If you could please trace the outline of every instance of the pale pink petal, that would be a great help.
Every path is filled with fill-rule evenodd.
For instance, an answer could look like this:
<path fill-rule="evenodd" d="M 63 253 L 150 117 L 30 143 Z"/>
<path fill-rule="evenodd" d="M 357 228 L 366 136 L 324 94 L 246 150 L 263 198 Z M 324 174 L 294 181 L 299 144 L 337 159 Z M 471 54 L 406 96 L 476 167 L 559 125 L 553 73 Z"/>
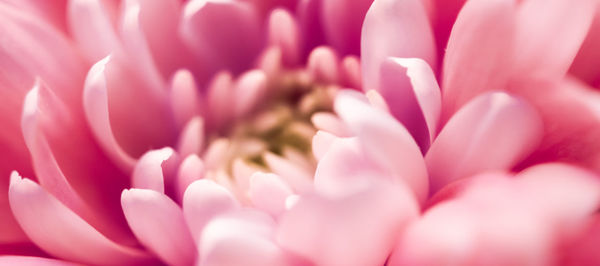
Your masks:
<path fill-rule="evenodd" d="M 441 109 L 441 92 L 436 80 L 435 75 L 427 63 L 420 59 L 389 58 L 382 64 L 381 68 L 380 83 L 377 89 L 384 98 L 390 109 L 391 114 L 406 127 L 421 148 L 423 152 L 427 151 L 437 132 L 437 126 Z"/>
<path fill-rule="evenodd" d="M 66 261 L 51 259 L 41 257 L 19 256 L 0 256 L 0 265 L 10 265 L 33 266 L 74 266 L 78 264 L 76 264 Z"/>
<path fill-rule="evenodd" d="M 198 94 L 199 90 L 195 82 L 194 77 L 190 71 L 186 70 L 180 70 L 175 73 L 171 82 L 171 91 L 170 96 L 174 119 L 179 129 L 183 128 L 193 117 L 200 114 L 200 110 L 199 106 L 201 102 Z"/>
<path fill-rule="evenodd" d="M 341 66 L 341 84 L 346 87 L 351 88 L 358 90 L 362 90 L 362 80 L 360 60 L 357 56 L 347 56 L 342 59 Z"/>
<path fill-rule="evenodd" d="M 243 117 L 254 111 L 254 108 L 260 106 L 266 96 L 267 84 L 267 77 L 263 71 L 259 70 L 253 70 L 244 73 L 236 82 L 232 93 L 235 98 L 235 105 L 227 108 L 233 108 L 236 117 Z"/>
<path fill-rule="evenodd" d="M 333 141 L 319 161 L 315 174 L 314 181 L 315 190 L 323 195 L 336 196 L 341 196 L 355 193 L 369 186 L 372 182 L 385 180 L 389 174 L 384 171 L 368 157 L 357 138 L 338 138 Z"/>
<path fill-rule="evenodd" d="M 132 187 L 135 188 L 153 190 L 163 194 L 165 190 L 165 179 L 163 171 L 164 167 L 172 161 L 175 160 L 175 151 L 171 148 L 167 147 L 162 149 L 149 151 L 140 157 L 133 170 L 132 177 Z"/>
<path fill-rule="evenodd" d="M 263 157 L 266 163 L 269 168 L 274 173 L 281 177 L 284 181 L 292 187 L 294 191 L 302 193 L 312 190 L 312 174 L 308 170 L 304 169 L 288 160 L 270 152 L 266 152 Z"/>
<path fill-rule="evenodd" d="M 20 9 L 39 17 L 44 21 L 50 24 L 58 30 L 63 32 L 67 32 L 66 21 L 65 22 L 66 14 L 67 0 L 57 0 L 50 2 L 46 1 L 32 0 L 3 0 L 3 2 L 11 4 Z"/>
<path fill-rule="evenodd" d="M 309 72 L 313 79 L 317 82 L 328 84 L 334 84 L 338 82 L 340 71 L 339 59 L 337 54 L 335 50 L 325 46 L 321 46 L 314 49 L 310 54 L 308 58 L 307 68 Z"/>
<path fill-rule="evenodd" d="M 189 185 L 186 190 L 183 199 L 183 210 L 185 218 L 190 229 L 191 235 L 195 240 L 197 244 L 204 228 L 209 221 L 218 215 L 239 208 L 239 204 L 230 192 L 224 187 L 209 180 L 198 180 Z"/>
<path fill-rule="evenodd" d="M 427 172 L 423 158 L 420 150 L 416 143 L 408 131 L 397 121 L 390 115 L 369 105 L 369 104 L 359 99 L 360 93 L 349 91 L 343 91 L 338 93 L 335 101 L 334 108 L 337 113 L 348 125 L 353 132 L 357 135 L 359 140 L 368 156 L 375 162 L 395 176 L 400 182 L 406 182 L 415 194 L 419 202 L 423 203 L 428 193 L 428 183 Z"/>
<path fill-rule="evenodd" d="M 425 9 L 421 0 L 405 0 L 401 1 L 389 0 L 375 0 L 367 13 L 362 27 L 361 44 L 361 58 L 363 83 L 363 90 L 377 89 L 379 85 L 380 66 L 388 57 L 419 58 L 424 60 L 435 69 L 436 65 L 435 45 L 432 30 Z"/>
<path fill-rule="evenodd" d="M 130 171 L 136 157 L 140 156 L 151 147 L 160 147 L 167 146 L 173 142 L 174 136 L 174 125 L 167 107 L 166 94 L 157 95 L 142 84 L 136 77 L 135 73 L 130 72 L 124 64 L 115 57 L 109 56 L 95 64 L 89 71 L 84 88 L 84 109 L 89 124 L 97 140 L 116 163 L 124 169 Z M 137 108 L 131 108 L 132 104 Z"/>
<path fill-rule="evenodd" d="M 42 189 L 39 185 L 28 179 L 23 179 L 15 172 L 11 177 L 11 186 L 9 192 L 9 198 L 12 210 L 17 220 L 30 239 L 39 247 L 50 254 L 57 257 L 87 264 L 117 264 L 124 265 L 134 263 L 148 262 L 149 256 L 142 251 L 120 245 L 106 238 L 55 198 Z"/>
<path fill-rule="evenodd" d="M 73 38 L 89 62 L 96 62 L 110 54 L 114 50 L 121 49 L 121 42 L 116 33 L 115 25 L 117 9 L 116 3 L 112 1 L 88 0 L 74 0 L 68 2 L 68 24 Z"/>
<path fill-rule="evenodd" d="M 396 186 L 374 185 L 340 198 L 328 198 L 316 195 L 308 195 L 300 198 L 294 206 L 282 216 L 277 234 L 278 243 L 287 249 L 311 261 L 316 265 L 383 265 L 392 249 L 399 234 L 406 224 L 418 215 L 418 206 L 411 192 L 406 188 L 401 189 Z M 356 245 L 362 242 L 366 245 Z"/>
<path fill-rule="evenodd" d="M 559 79 L 567 72 L 587 34 L 596 12 L 597 0 L 581 0 L 577 1 L 563 0 L 527 0 L 520 3 L 516 18 L 517 28 L 515 44 L 515 57 L 517 61 L 511 68 L 517 76 L 522 75 L 527 78 L 538 77 Z M 556 41 L 556 36 L 560 36 L 560 41 Z"/>
<path fill-rule="evenodd" d="M 234 114 L 231 107 L 235 99 L 233 95 L 234 83 L 232 75 L 228 72 L 220 72 L 213 77 L 207 88 L 206 106 L 205 112 L 209 130 L 210 129 L 218 129 L 228 123 Z"/>
<path fill-rule="evenodd" d="M 460 12 L 451 33 L 444 59 L 442 89 L 443 87 L 443 103 L 442 122 L 445 123 L 450 117 L 455 112 L 463 105 L 478 94 L 485 91 L 505 89 L 508 79 L 513 72 L 512 70 L 515 33 L 516 4 L 514 0 L 507 1 L 501 0 L 475 0 L 467 2 Z"/>
<path fill-rule="evenodd" d="M 327 41 L 339 52 L 343 55 L 349 54 L 360 55 L 361 34 L 361 30 L 365 16 L 373 0 L 357 0 L 353 1 L 337 0 L 322 0 L 321 19 Z"/>
<path fill-rule="evenodd" d="M 341 137 L 346 137 L 350 136 L 350 132 L 346 125 L 338 117 L 331 113 L 327 112 L 317 112 L 311 117 L 311 121 L 315 127 L 319 130 Z"/>
<path fill-rule="evenodd" d="M 255 207 L 268 213 L 275 217 L 279 216 L 286 210 L 285 205 L 286 198 L 292 194 L 292 191 L 288 184 L 284 183 L 278 175 L 259 172 L 253 175 L 250 180 L 250 187 L 248 193 L 251 200 Z"/>
<path fill-rule="evenodd" d="M 161 260 L 170 265 L 189 265 L 195 262 L 196 256 L 196 248 L 193 239 L 192 239 L 181 209 L 177 204 L 164 194 L 152 190 L 144 189 L 133 189 L 129 190 L 124 190 L 121 199 L 124 213 L 131 228 L 142 244 L 158 256 Z"/>
<path fill-rule="evenodd" d="M 200 117 L 197 116 L 192 118 L 181 131 L 178 142 L 177 147 L 178 152 L 181 157 L 186 157 L 193 154 L 200 155 L 204 147 L 205 130 L 204 129 L 204 120 Z"/>
<path fill-rule="evenodd" d="M 177 198 L 179 202 L 183 202 L 184 193 L 189 185 L 195 181 L 203 178 L 205 173 L 205 167 L 203 161 L 196 155 L 193 154 L 186 157 L 182 162 L 180 166 L 178 171 L 177 176 L 175 187 Z"/>
<path fill-rule="evenodd" d="M 233 163 L 232 169 L 233 173 L 233 177 L 235 181 L 237 188 L 245 193 L 250 187 L 250 180 L 251 176 L 257 172 L 264 170 L 257 165 L 250 163 L 245 160 L 238 158 Z"/>
<path fill-rule="evenodd" d="M 320 161 L 329 149 L 330 147 L 333 143 L 338 137 L 326 131 L 319 130 L 315 135 L 312 140 L 312 148 L 313 154 L 316 158 L 319 162 Z"/>
<path fill-rule="evenodd" d="M 293 66 L 299 63 L 300 59 L 300 53 L 302 49 L 300 38 L 300 31 L 298 23 L 293 16 L 286 9 L 279 8 L 271 11 L 269 18 L 269 44 L 280 47 L 283 60 L 286 65 Z"/>
<path fill-rule="evenodd" d="M 485 171 L 496 170 L 508 170 L 524 159 L 537 148 L 543 135 L 543 125 L 539 115 L 533 107 L 522 99 L 500 92 L 492 92 L 480 96 L 472 100 L 454 115 L 442 130 L 430 148 L 426 156 L 426 161 L 431 181 L 431 193 L 434 193 L 452 181 Z"/>
<path fill-rule="evenodd" d="M 258 13 L 254 6 L 246 2 L 238 1 L 196 0 L 192 0 L 185 4 L 180 30 L 182 38 L 194 53 L 199 56 L 199 60 L 207 69 L 209 75 L 217 71 L 227 70 L 237 74 L 250 67 L 261 49 L 263 40 Z"/>

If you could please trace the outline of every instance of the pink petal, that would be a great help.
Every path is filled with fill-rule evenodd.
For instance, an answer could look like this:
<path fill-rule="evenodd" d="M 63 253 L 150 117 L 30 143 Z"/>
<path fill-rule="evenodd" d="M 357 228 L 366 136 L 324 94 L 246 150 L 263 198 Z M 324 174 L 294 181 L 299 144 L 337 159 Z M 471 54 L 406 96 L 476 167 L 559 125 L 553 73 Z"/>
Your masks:
<path fill-rule="evenodd" d="M 558 79 L 567 72 L 587 34 L 593 19 L 598 1 L 594 0 L 582 0 L 578 1 L 560 0 L 547 1 L 543 0 L 527 0 L 520 3 L 516 19 L 517 26 L 515 50 L 517 63 L 510 68 L 518 75 L 522 74 L 527 77 L 535 76 Z M 560 36 L 560 41 L 555 41 L 557 36 Z"/>
<path fill-rule="evenodd" d="M 75 266 L 76 264 L 65 261 L 58 260 L 45 258 L 41 257 L 19 256 L 0 256 L 0 264 L 5 265 L 11 265 L 34 266 Z"/>
<path fill-rule="evenodd" d="M 600 68 L 597 67 L 597 62 L 600 61 L 600 49 L 596 49 L 600 44 L 600 3 L 596 8 L 595 20 L 593 21 L 587 36 L 571 66 L 570 72 L 590 84 L 596 85 L 596 87 L 600 86 Z"/>
<path fill-rule="evenodd" d="M 84 88 L 84 109 L 89 124 L 96 138 L 104 149 L 119 166 L 130 171 L 134 162 L 134 158 L 147 151 L 149 147 L 160 147 L 167 146 L 173 142 L 174 128 L 170 116 L 170 112 L 167 111 L 166 92 L 157 94 L 140 83 L 124 64 L 113 57 L 107 57 L 94 65 L 89 71 Z M 136 108 L 131 108 L 131 104 L 135 104 Z"/>
<path fill-rule="evenodd" d="M 198 243 L 204 228 L 208 222 L 216 216 L 229 211 L 234 210 L 239 208 L 239 204 L 228 190 L 212 181 L 208 180 L 198 180 L 189 185 L 185 192 L 183 200 L 183 210 L 185 218 L 190 229 L 191 235 L 195 240 Z"/>
<path fill-rule="evenodd" d="M 543 135 L 543 125 L 538 113 L 526 102 L 521 99 L 499 92 L 494 92 L 481 95 L 466 105 L 454 115 L 442 130 L 430 148 L 425 159 L 431 182 L 431 193 L 434 193 L 452 181 L 485 171 L 496 170 L 507 170 L 514 166 L 529 155 L 539 144 Z"/>
<path fill-rule="evenodd" d="M 200 117 L 197 116 L 192 118 L 182 130 L 180 134 L 178 142 L 177 147 L 178 152 L 181 157 L 186 157 L 193 154 L 200 155 L 204 147 L 205 130 L 204 129 L 204 120 Z"/>
<path fill-rule="evenodd" d="M 321 17 L 322 4 L 322 0 L 299 0 L 296 10 L 303 39 L 304 48 L 301 55 L 304 59 L 315 47 L 325 43 L 325 35 Z"/>
<path fill-rule="evenodd" d="M 445 123 L 450 117 L 455 112 L 463 105 L 481 92 L 504 89 L 509 77 L 514 73 L 512 70 L 515 33 L 516 1 L 492 0 L 467 1 L 460 12 L 451 33 L 444 59 L 443 74 L 443 105 L 442 122 Z"/>
<path fill-rule="evenodd" d="M 297 192 L 302 193 L 312 190 L 312 174 L 308 170 L 304 169 L 288 160 L 270 152 L 264 153 L 264 159 L 267 165 L 271 171 L 279 176 Z"/>
<path fill-rule="evenodd" d="M 115 25 L 117 9 L 116 3 L 111 1 L 89 0 L 76 0 L 68 2 L 68 22 L 71 34 L 78 46 L 83 52 L 86 58 L 90 62 L 96 62 L 110 54 L 113 50 L 121 49 L 121 42 L 116 34 Z"/>
<path fill-rule="evenodd" d="M 362 100 L 358 99 L 361 95 L 355 92 L 349 91 L 343 91 L 338 93 L 335 101 L 334 108 L 338 115 L 345 121 L 352 131 L 356 134 L 366 153 L 372 161 L 389 171 L 399 180 L 405 181 L 415 194 L 419 202 L 423 203 L 428 193 L 428 184 L 427 171 L 419 148 L 410 134 L 401 124 L 388 114 L 369 105 Z"/>
<path fill-rule="evenodd" d="M 182 211 L 178 205 L 165 195 L 155 191 L 146 189 L 133 189 L 129 190 L 124 190 L 121 199 L 124 213 L 131 228 L 136 236 L 142 244 L 156 254 L 161 260 L 170 265 L 191 265 L 194 261 L 196 257 L 196 248 L 185 221 Z"/>
<path fill-rule="evenodd" d="M 3 2 L 14 5 L 15 7 L 25 11 L 40 18 L 44 21 L 62 32 L 66 32 L 67 30 L 65 18 L 66 7 L 67 5 L 67 0 L 57 0 L 52 2 L 32 0 L 3 0 Z"/>
<path fill-rule="evenodd" d="M 329 198 L 316 195 L 308 195 L 302 198 L 281 218 L 277 236 L 278 243 L 287 249 L 311 261 L 316 265 L 383 265 L 387 258 L 400 232 L 409 220 L 417 216 L 418 206 L 408 189 L 400 189 L 396 186 L 374 185 L 340 198 Z M 368 245 L 357 245 L 357 243 L 368 243 Z"/>
<path fill-rule="evenodd" d="M 360 59 L 355 56 L 347 56 L 342 59 L 341 65 L 341 84 L 346 87 L 352 88 L 358 90 L 362 90 L 362 81 Z"/>
<path fill-rule="evenodd" d="M 228 123 L 233 116 L 233 111 L 231 107 L 234 101 L 233 93 L 234 85 L 232 75 L 228 72 L 220 72 L 214 76 L 208 86 L 207 93 L 207 100 L 205 112 L 208 123 L 208 129 L 219 129 Z"/>
<path fill-rule="evenodd" d="M 298 23 L 293 16 L 287 10 L 280 8 L 271 11 L 269 18 L 269 41 L 270 45 L 278 46 L 281 50 L 283 59 L 286 65 L 293 66 L 299 63 L 301 50 L 300 31 Z"/>
<path fill-rule="evenodd" d="M 251 66 L 262 46 L 262 35 L 258 13 L 254 6 L 246 2 L 238 1 L 193 0 L 186 3 L 183 13 L 183 18 L 180 28 L 181 36 L 186 43 L 199 57 L 204 66 L 209 67 L 208 74 L 223 70 L 228 70 L 237 74 Z"/>
<path fill-rule="evenodd" d="M 9 191 L 9 198 L 12 210 L 17 220 L 30 239 L 38 246 L 50 254 L 57 257 L 87 264 L 126 264 L 148 262 L 149 257 L 143 252 L 111 241 L 97 231 L 54 197 L 42 189 L 39 185 L 28 179 L 23 179 L 15 172 L 11 177 L 11 185 Z"/>
<path fill-rule="evenodd" d="M 253 111 L 257 107 L 261 105 L 261 103 L 266 96 L 267 84 L 267 77 L 263 71 L 259 70 L 251 70 L 240 76 L 235 85 L 233 94 L 235 98 L 235 104 L 233 107 L 236 117 L 242 117 Z"/>
<path fill-rule="evenodd" d="M 327 112 L 317 112 L 311 117 L 311 121 L 316 128 L 325 132 L 341 137 L 346 137 L 350 136 L 349 130 L 345 124 L 338 117 L 331 113 Z"/>
<path fill-rule="evenodd" d="M 132 187 L 135 188 L 153 190 L 164 194 L 165 188 L 165 178 L 163 172 L 164 167 L 172 161 L 175 160 L 175 151 L 171 148 L 167 147 L 159 150 L 151 150 L 140 157 L 135 166 L 132 175 Z"/>
<path fill-rule="evenodd" d="M 307 68 L 309 72 L 313 79 L 317 82 L 328 84 L 334 84 L 338 82 L 340 72 L 339 59 L 336 51 L 328 47 L 322 46 L 314 49 L 310 54 L 308 59 Z"/>
<path fill-rule="evenodd" d="M 320 161 L 324 156 L 334 142 L 337 138 L 338 137 L 334 135 L 325 131 L 319 130 L 315 135 L 312 140 L 312 148 L 313 154 L 318 161 Z"/>
<path fill-rule="evenodd" d="M 388 0 L 375 0 L 367 13 L 362 27 L 361 46 L 361 58 L 363 82 L 363 90 L 377 89 L 379 85 L 379 79 L 380 65 L 389 57 L 420 58 L 426 61 L 435 69 L 436 63 L 435 45 L 431 27 L 423 3 L 419 0 L 406 0 L 402 1 Z"/>
<path fill-rule="evenodd" d="M 361 30 L 365 16 L 373 0 L 357 0 L 353 1 L 335 0 L 322 0 L 321 19 L 327 41 L 338 51 L 343 55 L 349 54 L 360 55 L 360 42 Z"/>
<path fill-rule="evenodd" d="M 435 136 L 441 109 L 441 92 L 436 80 L 435 75 L 427 63 L 420 59 L 413 59 L 391 58 L 382 63 L 381 70 L 380 83 L 377 89 L 385 99 L 392 115 L 405 126 L 424 152 L 428 149 Z"/>
<path fill-rule="evenodd" d="M 279 216 L 286 210 L 285 205 L 286 198 L 292 194 L 292 191 L 288 184 L 282 181 L 280 177 L 274 174 L 259 173 L 253 175 L 250 180 L 249 196 L 255 207 L 268 213 L 275 217 Z"/>
<path fill-rule="evenodd" d="M 179 202 L 183 202 L 184 193 L 188 186 L 196 180 L 203 179 L 205 172 L 205 167 L 203 161 L 196 155 L 193 154 L 186 157 L 182 162 L 178 170 L 176 182 L 175 186 L 177 198 Z"/>
<path fill-rule="evenodd" d="M 195 116 L 200 114 L 200 110 L 199 106 L 201 101 L 198 94 L 199 90 L 194 80 L 192 73 L 187 70 L 180 70 L 175 73 L 171 82 L 171 105 L 173 112 L 174 119 L 179 129 L 183 128 L 186 123 Z"/>
<path fill-rule="evenodd" d="M 564 258 L 560 263 L 564 265 L 574 266 L 579 265 L 595 265 L 600 263 L 600 255 L 597 251 L 597 248 L 600 244 L 600 214 L 594 214 L 590 219 L 590 223 L 580 235 L 577 239 L 568 249 Z"/>

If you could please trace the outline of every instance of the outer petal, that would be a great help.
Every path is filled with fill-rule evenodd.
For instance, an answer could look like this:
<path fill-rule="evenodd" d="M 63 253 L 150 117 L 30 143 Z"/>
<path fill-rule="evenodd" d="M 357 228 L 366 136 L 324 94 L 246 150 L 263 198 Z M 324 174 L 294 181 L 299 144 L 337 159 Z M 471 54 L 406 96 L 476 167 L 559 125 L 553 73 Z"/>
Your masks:
<path fill-rule="evenodd" d="M 135 234 L 142 244 L 151 250 L 156 254 L 166 263 L 170 265 L 191 265 L 194 261 L 196 257 L 196 249 L 182 212 L 178 205 L 165 195 L 152 190 L 142 189 L 133 189 L 129 190 L 124 190 L 121 199 L 123 210 L 130 226 Z"/>
<path fill-rule="evenodd" d="M 435 45 L 431 27 L 424 7 L 422 1 L 418 0 L 375 0 L 368 11 L 363 23 L 361 39 L 361 59 L 363 78 L 363 90 L 367 91 L 372 89 L 376 89 L 379 85 L 379 77 L 380 65 L 389 57 L 413 57 L 420 58 L 428 62 L 434 69 L 436 65 Z"/>
<path fill-rule="evenodd" d="M 321 18 L 326 36 L 327 41 L 342 55 L 351 54 L 360 55 L 361 30 L 365 16 L 373 0 L 358 0 L 354 1 L 336 0 L 322 0 Z"/>
<path fill-rule="evenodd" d="M 529 155 L 539 144 L 543 135 L 543 125 L 538 114 L 532 106 L 520 99 L 504 93 L 495 92 L 481 95 L 465 106 L 453 116 L 440 133 L 432 145 L 426 156 L 426 161 L 431 180 L 431 193 L 434 193 L 452 181 L 484 171 L 495 170 L 507 170 L 514 166 Z"/>
<path fill-rule="evenodd" d="M 406 189 L 402 190 L 394 186 L 374 185 L 350 195 L 338 198 L 327 198 L 316 195 L 308 195 L 300 199 L 281 219 L 277 237 L 278 242 L 284 247 L 306 258 L 317 265 L 342 265 L 346 266 L 355 265 L 383 265 L 387 258 L 400 231 L 408 221 L 417 215 L 418 207 L 411 193 Z M 357 245 L 357 243 L 368 243 L 368 245 Z"/>
<path fill-rule="evenodd" d="M 350 128 L 358 137 L 359 141 L 370 158 L 376 163 L 385 169 L 389 171 L 400 180 L 407 183 L 409 187 L 413 190 L 419 202 L 423 203 L 428 193 L 428 183 L 427 172 L 423 158 L 419 148 L 410 134 L 404 127 L 388 114 L 371 106 L 362 100 L 360 100 L 361 95 L 355 92 L 347 91 L 338 93 L 335 103 L 335 109 L 339 116 L 347 123 Z"/>
<path fill-rule="evenodd" d="M 441 92 L 436 80 L 435 75 L 426 62 L 420 59 L 411 59 L 391 58 L 382 64 L 381 69 L 380 84 L 377 89 L 381 93 L 390 109 L 391 114 L 403 124 L 412 135 L 421 148 L 424 153 L 427 150 L 436 133 L 437 125 L 441 109 Z"/>
<path fill-rule="evenodd" d="M 444 59 L 443 74 L 443 107 L 442 122 L 446 122 L 454 112 L 471 99 L 483 91 L 498 90 L 504 89 L 507 82 L 512 73 L 513 55 L 515 32 L 516 4 L 514 0 L 507 1 L 501 0 L 475 0 L 467 2 L 459 14 L 451 33 Z"/>
<path fill-rule="evenodd" d="M 221 70 L 228 70 L 237 74 L 251 66 L 262 46 L 262 35 L 258 13 L 254 6 L 246 2 L 238 1 L 194 0 L 188 2 L 185 6 L 180 31 L 183 39 L 193 51 L 199 56 L 202 63 L 208 70 L 208 75 Z"/>
<path fill-rule="evenodd" d="M 148 262 L 148 255 L 138 250 L 117 244 L 106 238 L 56 199 L 31 180 L 21 178 L 17 173 L 13 173 L 9 193 L 10 204 L 16 219 L 32 241 L 45 251 L 54 256 L 87 264 L 126 264 Z"/>
<path fill-rule="evenodd" d="M 170 180 L 165 180 L 164 171 L 168 171 L 168 164 L 173 163 L 176 159 L 174 150 L 168 147 L 158 150 L 152 150 L 143 155 L 137 162 L 132 174 L 132 187 L 136 188 L 153 190 L 164 194 L 165 190 L 165 182 Z"/>

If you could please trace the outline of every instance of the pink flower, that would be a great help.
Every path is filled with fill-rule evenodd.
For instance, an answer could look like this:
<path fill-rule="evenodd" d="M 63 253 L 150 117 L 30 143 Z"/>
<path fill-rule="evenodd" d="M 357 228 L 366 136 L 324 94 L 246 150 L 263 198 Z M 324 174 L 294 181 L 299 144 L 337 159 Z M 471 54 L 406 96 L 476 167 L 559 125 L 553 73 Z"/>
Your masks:
<path fill-rule="evenodd" d="M 596 0 L 455 0 L 281 0 L 125 0 L 16 1 L 0 0 L 0 148 L 0 264 L 61 265 L 126 265 L 149 264 L 192 265 L 597 265 L 600 257 L 596 251 L 600 237 L 600 91 L 600 2 Z"/>

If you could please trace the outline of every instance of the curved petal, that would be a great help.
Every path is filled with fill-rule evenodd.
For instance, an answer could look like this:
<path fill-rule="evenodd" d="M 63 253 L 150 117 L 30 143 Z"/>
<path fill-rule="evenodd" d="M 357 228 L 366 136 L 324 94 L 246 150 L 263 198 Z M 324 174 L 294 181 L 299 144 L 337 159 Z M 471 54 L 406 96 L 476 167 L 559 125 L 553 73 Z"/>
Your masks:
<path fill-rule="evenodd" d="M 193 154 L 186 157 L 182 162 L 179 168 L 175 185 L 175 191 L 178 200 L 181 204 L 183 201 L 184 194 L 187 189 L 189 185 L 195 181 L 203 178 L 205 173 L 205 166 L 202 160 L 196 155 Z"/>
<path fill-rule="evenodd" d="M 236 82 L 232 96 L 235 97 L 235 105 L 233 106 L 235 117 L 242 117 L 253 111 L 256 107 L 261 106 L 261 103 L 267 95 L 267 77 L 263 71 L 259 70 L 250 70 L 241 75 Z"/>
<path fill-rule="evenodd" d="M 201 117 L 197 116 L 190 119 L 180 133 L 178 142 L 177 147 L 178 152 L 181 157 L 186 157 L 193 154 L 198 155 L 201 153 L 204 147 L 205 130 L 204 129 L 204 121 Z"/>
<path fill-rule="evenodd" d="M 335 101 L 334 108 L 339 116 L 346 122 L 349 127 L 357 136 L 365 151 L 372 161 L 389 171 L 400 180 L 407 183 L 409 187 L 413 190 L 419 202 L 423 203 L 428 194 L 428 180 L 426 167 L 420 150 L 416 143 L 408 131 L 390 115 L 372 106 L 360 99 L 363 95 L 356 92 L 350 91 L 343 91 L 338 93 Z"/>
<path fill-rule="evenodd" d="M 186 3 L 180 28 L 181 36 L 186 43 L 199 57 L 202 63 L 207 69 L 209 75 L 222 70 L 227 70 L 237 74 L 250 67 L 261 49 L 263 44 L 263 33 L 258 13 L 254 6 L 246 2 L 238 1 L 198 0 L 193 0 Z"/>
<path fill-rule="evenodd" d="M 466 2 L 459 14 L 450 36 L 444 59 L 442 89 L 443 87 L 443 103 L 442 122 L 444 123 L 464 104 L 483 91 L 498 90 L 504 89 L 508 80 L 513 73 L 512 69 L 516 26 L 515 27 L 516 9 L 515 0 L 506 1 L 502 0 L 475 0 Z"/>
<path fill-rule="evenodd" d="M 159 150 L 152 150 L 142 155 L 135 165 L 132 175 L 132 187 L 135 188 L 153 190 L 164 194 L 165 190 L 165 182 L 169 181 L 165 179 L 164 172 L 167 172 L 166 165 L 170 163 L 176 159 L 175 151 L 171 148 L 167 147 Z"/>
<path fill-rule="evenodd" d="M 327 41 L 342 55 L 351 54 L 360 55 L 361 30 L 365 16 L 373 0 L 357 0 L 353 1 L 337 0 L 322 0 L 321 19 Z"/>
<path fill-rule="evenodd" d="M 65 259 L 90 264 L 125 264 L 149 262 L 149 256 L 141 251 L 117 244 L 108 239 L 97 231 L 82 219 L 32 181 L 27 179 L 23 179 L 15 172 L 11 177 L 11 185 L 9 191 L 9 198 L 12 210 L 17 220 L 30 239 L 45 251 L 54 256 Z"/>
<path fill-rule="evenodd" d="M 204 228 L 209 221 L 218 215 L 229 211 L 239 209 L 239 204 L 230 192 L 225 188 L 210 180 L 198 180 L 189 185 L 185 192 L 183 199 L 183 209 L 184 215 L 191 232 L 192 237 L 195 239 L 196 243 L 198 243 Z"/>
<path fill-rule="evenodd" d="M 112 1 L 88 0 L 73 0 L 68 2 L 68 22 L 71 33 L 75 41 L 86 57 L 91 62 L 96 62 L 110 54 L 113 50 L 121 49 L 121 42 L 116 33 L 115 25 L 115 20 L 117 9 L 116 3 Z"/>
<path fill-rule="evenodd" d="M 300 62 L 300 54 L 302 50 L 300 38 L 300 31 L 298 23 L 294 17 L 286 9 L 279 8 L 271 11 L 269 18 L 269 41 L 270 45 L 274 45 L 280 47 L 282 54 L 282 58 L 285 64 L 289 66 L 294 66 Z"/>
<path fill-rule="evenodd" d="M 390 58 L 381 65 L 380 83 L 377 89 L 385 99 L 392 115 L 405 126 L 419 145 L 424 154 L 427 150 L 437 132 L 437 125 L 441 110 L 441 92 L 436 80 L 435 75 L 427 63 L 421 59 Z"/>
<path fill-rule="evenodd" d="M 536 110 L 529 104 L 521 99 L 501 92 L 493 92 L 479 96 L 466 105 L 449 120 L 432 145 L 425 157 L 431 180 L 431 194 L 436 192 L 451 181 L 485 171 L 496 170 L 508 170 L 524 159 L 538 147 L 543 135 L 543 125 L 540 117 Z"/>
<path fill-rule="evenodd" d="M 282 181 L 280 177 L 274 174 L 268 174 L 259 172 L 252 175 L 250 179 L 250 187 L 248 193 L 248 195 L 254 205 L 259 209 L 271 214 L 272 216 L 277 217 L 286 210 L 285 205 L 286 198 L 292 194 L 292 191 L 288 184 Z"/>
<path fill-rule="evenodd" d="M 125 216 L 134 233 L 143 245 L 150 249 L 156 254 L 166 263 L 170 265 L 189 265 L 193 264 L 196 258 L 196 248 L 185 221 L 182 211 L 178 205 L 165 195 L 153 190 L 143 189 L 131 189 L 123 191 L 121 199 Z"/>
<path fill-rule="evenodd" d="M 200 104 L 202 100 L 199 95 L 199 89 L 196 84 L 192 73 L 187 70 L 178 70 L 173 76 L 171 83 L 171 89 L 170 96 L 174 119 L 178 129 L 182 128 L 195 116 L 200 115 Z"/>
<path fill-rule="evenodd" d="M 428 16 L 421 0 L 375 0 L 367 13 L 362 27 L 361 44 L 361 58 L 363 82 L 363 90 L 377 89 L 379 85 L 379 79 L 380 65 L 389 57 L 420 58 L 428 62 L 435 70 L 436 62 L 436 55 L 434 39 Z"/>
<path fill-rule="evenodd" d="M 311 261 L 316 265 L 383 265 L 387 258 L 400 232 L 407 223 L 418 215 L 418 206 L 409 190 L 383 184 L 377 184 L 340 198 L 329 198 L 316 195 L 308 195 L 300 198 L 298 202 L 282 216 L 277 234 L 278 243 L 287 249 Z M 368 245 L 357 245 L 357 243 L 368 243 Z"/>
<path fill-rule="evenodd" d="M 335 84 L 338 82 L 340 71 L 339 59 L 336 51 L 329 47 L 324 46 L 320 46 L 312 50 L 308 58 L 307 68 L 314 81 L 329 84 Z"/>

